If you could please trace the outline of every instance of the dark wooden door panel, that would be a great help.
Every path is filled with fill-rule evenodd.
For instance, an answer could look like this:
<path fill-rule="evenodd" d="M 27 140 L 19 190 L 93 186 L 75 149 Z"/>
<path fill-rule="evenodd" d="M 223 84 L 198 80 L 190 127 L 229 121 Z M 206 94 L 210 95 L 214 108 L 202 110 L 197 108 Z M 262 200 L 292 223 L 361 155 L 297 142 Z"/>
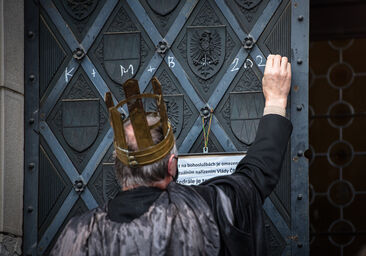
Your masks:
<path fill-rule="evenodd" d="M 31 193 L 25 197 L 25 230 L 24 251 L 28 255 L 46 254 L 51 250 L 60 232 L 71 217 L 103 204 L 114 195 L 119 188 L 113 169 L 113 133 L 109 125 L 107 110 L 102 101 L 105 91 L 111 91 L 116 101 L 125 98 L 120 84 L 130 78 L 139 79 L 140 91 L 151 92 L 150 79 L 155 75 L 161 81 L 170 119 L 173 127 L 180 153 L 195 153 L 203 151 L 202 117 L 206 117 L 206 111 L 212 109 L 212 131 L 208 143 L 208 152 L 219 152 L 246 151 L 254 140 L 258 124 L 263 112 L 264 102 L 261 85 L 266 58 L 270 53 L 287 56 L 292 62 L 294 73 L 293 88 L 287 113 L 294 124 L 294 133 L 286 155 L 279 184 L 264 204 L 266 215 L 266 227 L 271 255 L 304 255 L 308 254 L 307 207 L 307 164 L 302 154 L 307 146 L 307 91 L 307 76 L 308 0 L 300 3 L 284 0 L 189 0 L 185 1 L 125 0 L 82 1 L 66 0 L 41 0 L 38 5 L 27 2 L 26 19 L 34 18 L 26 28 L 34 33 L 26 39 L 26 76 L 32 72 L 37 78 L 26 96 L 26 119 L 33 118 L 32 125 L 26 125 L 26 163 L 32 162 L 34 171 L 26 171 L 25 191 Z M 30 60 L 34 57 L 39 59 L 34 70 Z M 39 190 L 30 190 L 35 185 Z"/>

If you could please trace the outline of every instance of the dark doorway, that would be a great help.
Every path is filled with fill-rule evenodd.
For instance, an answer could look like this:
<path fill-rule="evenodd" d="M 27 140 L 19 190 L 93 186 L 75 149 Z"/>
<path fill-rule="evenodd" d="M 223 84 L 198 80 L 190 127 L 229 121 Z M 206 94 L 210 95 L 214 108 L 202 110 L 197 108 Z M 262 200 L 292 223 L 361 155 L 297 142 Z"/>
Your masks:
<path fill-rule="evenodd" d="M 366 20 L 364 14 L 366 10 L 366 3 L 362 1 L 325 1 L 313 0 L 311 4 L 310 50 L 309 97 L 309 142 L 312 155 L 309 168 L 310 184 L 310 255 L 366 255 L 366 226 L 363 220 L 366 215 L 366 138 L 364 134 L 366 129 L 366 66 L 364 62 L 366 55 Z"/>

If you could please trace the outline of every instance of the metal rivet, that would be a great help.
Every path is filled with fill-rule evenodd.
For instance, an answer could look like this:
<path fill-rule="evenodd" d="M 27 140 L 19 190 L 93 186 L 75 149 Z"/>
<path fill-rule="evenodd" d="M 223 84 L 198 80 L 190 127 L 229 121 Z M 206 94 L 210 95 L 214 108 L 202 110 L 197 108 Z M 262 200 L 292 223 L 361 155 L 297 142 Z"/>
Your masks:
<path fill-rule="evenodd" d="M 298 15 L 298 21 L 303 21 L 304 20 L 304 16 L 300 15 L 299 17 Z"/>
<path fill-rule="evenodd" d="M 28 30 L 28 34 L 27 34 L 29 38 L 32 38 L 34 36 L 34 32 L 30 30 L 29 32 Z"/>
<path fill-rule="evenodd" d="M 201 116 L 205 118 L 209 117 L 211 112 L 209 107 L 208 106 L 204 106 L 206 107 L 201 108 L 200 112 Z"/>
<path fill-rule="evenodd" d="M 29 75 L 29 79 L 30 81 L 34 81 L 35 80 L 35 76 L 36 75 L 33 74 Z"/>
<path fill-rule="evenodd" d="M 301 243 L 299 243 L 297 244 L 298 248 L 302 248 L 303 246 L 303 244 Z"/>
<path fill-rule="evenodd" d="M 35 122 L 34 118 L 30 118 L 29 121 L 30 124 L 33 124 Z"/>
<path fill-rule="evenodd" d="M 244 49 L 248 50 L 251 49 L 252 49 L 252 48 L 256 42 L 254 38 L 252 36 L 248 35 L 244 40 L 243 45 L 244 45 Z"/>
<path fill-rule="evenodd" d="M 74 184 L 74 190 L 77 192 L 83 192 L 84 190 L 85 185 L 83 181 L 84 180 L 79 179 L 75 181 Z"/>
<path fill-rule="evenodd" d="M 303 196 L 302 194 L 298 194 L 297 198 L 298 200 L 302 200 Z"/>
<path fill-rule="evenodd" d="M 31 206 L 30 205 L 27 209 L 28 212 L 33 212 L 34 208 Z"/>
<path fill-rule="evenodd" d="M 30 162 L 28 166 L 31 170 L 32 169 L 35 167 L 35 163 L 31 162 L 31 164 Z"/>
<path fill-rule="evenodd" d="M 304 151 L 300 150 L 297 152 L 297 156 L 301 157 L 302 155 L 303 157 L 303 152 Z"/>
<path fill-rule="evenodd" d="M 297 105 L 296 107 L 297 111 L 301 111 L 302 109 L 302 105 Z"/>
<path fill-rule="evenodd" d="M 80 48 L 76 48 L 73 52 L 73 57 L 78 60 L 80 60 L 84 58 L 85 54 L 84 50 Z"/>
<path fill-rule="evenodd" d="M 297 64 L 301 65 L 303 63 L 302 59 L 298 59 L 297 62 Z"/>
<path fill-rule="evenodd" d="M 157 52 L 163 56 L 164 56 L 168 49 L 169 49 L 169 45 L 168 44 L 165 40 L 164 38 L 162 41 L 159 41 L 157 47 L 156 45 L 157 51 Z"/>

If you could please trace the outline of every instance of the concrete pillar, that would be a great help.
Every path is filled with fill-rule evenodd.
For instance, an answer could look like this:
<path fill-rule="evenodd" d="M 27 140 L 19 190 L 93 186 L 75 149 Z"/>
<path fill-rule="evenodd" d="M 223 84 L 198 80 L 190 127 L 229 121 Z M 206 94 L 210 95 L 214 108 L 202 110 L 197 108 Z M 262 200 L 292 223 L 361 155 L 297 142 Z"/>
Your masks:
<path fill-rule="evenodd" d="M 0 0 L 0 255 L 20 255 L 21 251 L 23 208 L 23 177 L 24 171 L 23 167 L 24 157 L 24 93 L 24 4 L 23 0 Z"/>

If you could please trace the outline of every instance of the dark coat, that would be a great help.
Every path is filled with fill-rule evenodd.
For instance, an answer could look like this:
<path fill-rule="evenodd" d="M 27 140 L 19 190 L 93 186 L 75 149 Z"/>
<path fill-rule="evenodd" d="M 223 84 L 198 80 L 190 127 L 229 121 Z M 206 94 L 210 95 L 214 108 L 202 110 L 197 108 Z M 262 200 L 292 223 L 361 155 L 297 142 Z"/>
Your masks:
<path fill-rule="evenodd" d="M 249 149 L 246 156 L 241 160 L 233 174 L 228 176 L 221 176 L 207 181 L 201 185 L 194 187 L 205 200 L 213 211 L 220 230 L 221 240 L 221 248 L 220 255 L 251 255 L 260 256 L 267 255 L 267 246 L 264 223 L 264 212 L 262 206 L 263 202 L 270 194 L 278 183 L 280 175 L 282 164 L 292 130 L 292 125 L 289 120 L 281 116 L 272 114 L 263 116 L 259 124 L 255 141 Z M 233 226 L 226 216 L 224 209 L 226 208 L 229 201 L 233 212 Z M 225 203 L 219 203 L 222 199 L 217 192 L 217 187 L 224 191 L 226 198 L 224 198 Z"/>
<path fill-rule="evenodd" d="M 251 146 L 246 156 L 240 162 L 232 175 L 219 177 L 209 180 L 198 186 L 188 187 L 176 184 L 169 185 L 166 191 L 156 192 L 156 188 L 143 188 L 128 192 L 122 192 L 104 208 L 99 208 L 71 220 L 61 235 L 52 252 L 53 255 L 254 255 L 258 256 L 267 255 L 267 251 L 262 204 L 267 196 L 272 192 L 278 181 L 283 160 L 292 128 L 291 122 L 285 118 L 278 115 L 265 115 L 260 121 L 255 142 Z M 149 214 L 157 209 L 164 218 L 153 219 Z M 140 207 L 133 208 L 136 204 L 135 196 L 142 192 Z M 148 249 L 155 245 L 154 250 Z M 160 239 L 154 240 L 158 235 Z M 175 223 L 178 219 L 182 221 Z"/>
<path fill-rule="evenodd" d="M 192 188 L 172 182 L 158 197 L 145 213 L 129 222 L 115 222 L 108 215 L 108 208 L 97 208 L 78 217 L 72 218 L 60 236 L 50 255 L 66 256 L 71 255 L 85 256 L 90 255 L 132 255 L 136 256 L 155 255 L 161 256 L 166 255 L 188 256 L 193 255 L 218 255 L 220 248 L 220 238 L 218 229 L 212 213 L 208 206 Z"/>

